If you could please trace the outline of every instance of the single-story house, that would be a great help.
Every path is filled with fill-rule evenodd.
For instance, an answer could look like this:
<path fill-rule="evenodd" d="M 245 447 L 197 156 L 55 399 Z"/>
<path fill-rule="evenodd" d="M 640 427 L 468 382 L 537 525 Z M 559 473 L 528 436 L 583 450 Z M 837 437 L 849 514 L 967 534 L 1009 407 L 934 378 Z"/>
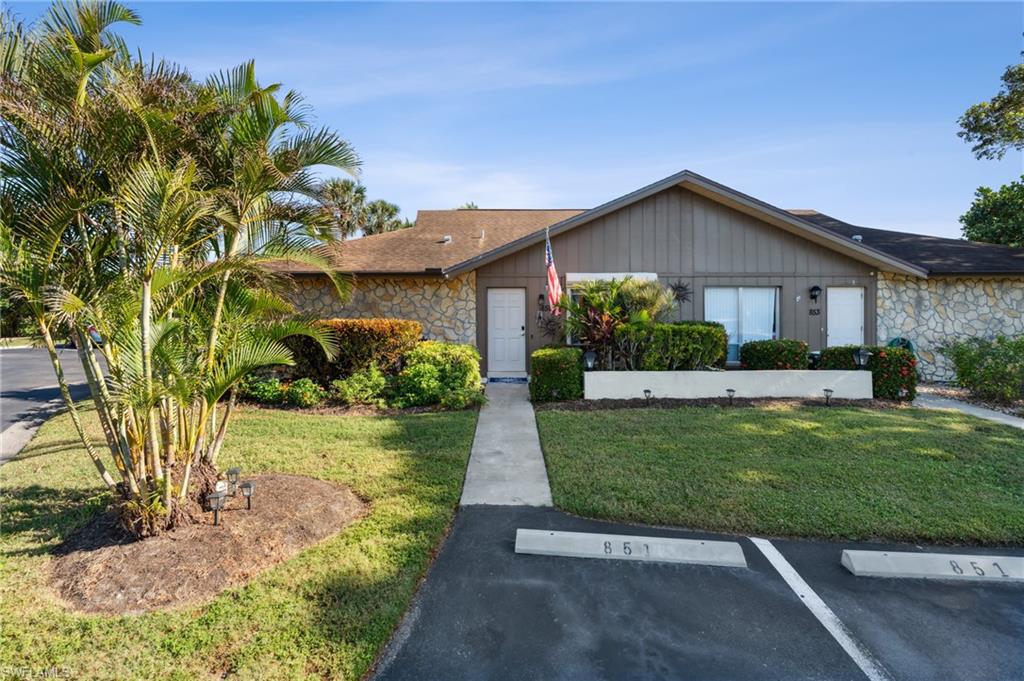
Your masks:
<path fill-rule="evenodd" d="M 688 319 L 716 320 L 725 324 L 730 338 L 730 359 L 735 360 L 739 345 L 749 340 L 782 337 L 807 341 L 812 351 L 838 344 L 882 344 L 900 336 L 915 343 L 925 379 L 951 379 L 950 367 L 937 348 L 949 338 L 1024 334 L 1024 249 L 855 226 L 812 210 L 783 210 L 689 171 L 684 171 L 589 210 L 422 210 L 412 228 L 337 244 L 338 267 L 354 276 L 353 294 L 344 305 L 334 297 L 322 276 L 296 265 L 288 268 L 298 278 L 297 301 L 302 309 L 321 316 L 396 317 L 421 320 L 427 337 L 476 344 L 483 358 L 483 369 L 490 377 L 526 375 L 530 352 L 551 342 L 543 327 L 546 278 L 544 246 L 546 230 L 550 235 L 555 261 L 566 291 L 577 281 L 632 276 L 688 285 L 693 295 L 675 315 Z"/>

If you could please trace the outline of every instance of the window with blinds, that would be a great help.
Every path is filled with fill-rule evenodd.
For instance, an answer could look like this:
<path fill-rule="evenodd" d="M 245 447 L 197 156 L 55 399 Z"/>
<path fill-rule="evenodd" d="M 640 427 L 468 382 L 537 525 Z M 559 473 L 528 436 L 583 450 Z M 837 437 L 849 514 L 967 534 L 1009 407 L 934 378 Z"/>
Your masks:
<path fill-rule="evenodd" d="M 779 296 L 777 287 L 705 287 L 704 292 L 704 320 L 718 322 L 724 325 L 728 336 L 728 349 L 727 362 L 739 362 L 739 348 L 744 342 L 778 338 L 778 318 Z"/>

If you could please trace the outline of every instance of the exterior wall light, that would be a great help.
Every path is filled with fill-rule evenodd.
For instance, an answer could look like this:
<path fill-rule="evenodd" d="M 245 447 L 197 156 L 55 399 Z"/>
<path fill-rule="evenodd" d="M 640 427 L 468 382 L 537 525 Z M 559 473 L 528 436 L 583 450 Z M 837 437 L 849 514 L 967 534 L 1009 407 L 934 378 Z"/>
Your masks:
<path fill-rule="evenodd" d="M 240 476 L 241 469 L 238 467 L 228 468 L 226 474 L 228 479 L 229 487 L 228 494 L 233 497 L 236 495 Z"/>
<path fill-rule="evenodd" d="M 729 406 L 733 406 L 734 398 L 736 392 L 735 389 L 730 388 L 726 390 L 728 396 L 728 400 Z"/>
<path fill-rule="evenodd" d="M 870 352 L 866 347 L 862 346 L 853 353 L 855 362 L 859 369 L 866 369 L 869 360 L 873 353 Z"/>
<path fill-rule="evenodd" d="M 219 513 L 224 507 L 226 496 L 226 492 L 222 491 L 217 491 L 210 494 L 208 494 L 206 498 L 210 508 L 213 512 L 214 516 L 214 526 L 219 525 Z"/>
<path fill-rule="evenodd" d="M 246 501 L 246 506 L 247 510 L 251 510 L 251 500 L 254 493 L 255 483 L 251 481 L 245 481 L 240 484 L 239 488 Z"/>
<path fill-rule="evenodd" d="M 592 350 L 588 350 L 583 354 L 584 364 L 586 371 L 590 371 L 594 370 L 596 364 L 597 354 Z"/>
<path fill-rule="evenodd" d="M 823 391 L 825 396 L 826 406 L 830 406 L 830 399 L 833 394 L 834 390 L 826 387 Z"/>
<path fill-rule="evenodd" d="M 809 288 L 809 296 L 812 302 L 817 302 L 819 298 L 822 291 L 821 286 L 816 285 Z"/>

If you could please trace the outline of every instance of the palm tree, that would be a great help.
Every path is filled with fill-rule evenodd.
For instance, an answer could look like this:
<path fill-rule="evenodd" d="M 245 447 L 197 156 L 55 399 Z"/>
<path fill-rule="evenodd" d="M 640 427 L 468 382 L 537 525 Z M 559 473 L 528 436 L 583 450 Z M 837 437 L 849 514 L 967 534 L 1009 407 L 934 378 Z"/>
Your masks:
<path fill-rule="evenodd" d="M 363 234 L 367 236 L 405 229 L 414 225 L 411 221 L 400 219 L 400 208 L 395 204 L 382 200 L 376 200 L 366 205 L 363 213 L 362 224 Z"/>
<path fill-rule="evenodd" d="M 34 32 L 4 18 L 0 29 L 0 286 L 14 293 L 32 313 L 84 447 L 115 499 L 124 525 L 138 535 L 154 534 L 187 520 L 216 475 L 216 464 L 240 379 L 258 367 L 292 362 L 284 337 L 305 334 L 333 353 L 332 340 L 317 326 L 297 318 L 280 293 L 289 281 L 265 266 L 277 260 L 304 261 L 328 272 L 343 295 L 347 282 L 333 274 L 329 253 L 316 245 L 324 225 L 312 168 L 325 164 L 355 175 L 360 161 L 348 143 L 329 130 L 309 128 L 300 96 L 291 91 L 278 98 L 279 85 L 259 86 L 252 62 L 198 84 L 174 64 L 134 62 L 110 26 L 139 18 L 116 2 L 54 5 Z M 85 434 L 79 411 L 71 400 L 52 336 L 57 324 L 68 327 L 75 341 L 111 459 L 106 463 Z M 108 376 L 100 370 L 99 354 L 106 361 Z M 202 484 L 192 485 L 198 467 Z"/>
<path fill-rule="evenodd" d="M 326 217 L 335 230 L 335 238 L 342 240 L 354 236 L 362 227 L 362 222 L 366 201 L 366 187 L 350 179 L 333 178 L 325 181 L 319 186 L 318 197 Z"/>

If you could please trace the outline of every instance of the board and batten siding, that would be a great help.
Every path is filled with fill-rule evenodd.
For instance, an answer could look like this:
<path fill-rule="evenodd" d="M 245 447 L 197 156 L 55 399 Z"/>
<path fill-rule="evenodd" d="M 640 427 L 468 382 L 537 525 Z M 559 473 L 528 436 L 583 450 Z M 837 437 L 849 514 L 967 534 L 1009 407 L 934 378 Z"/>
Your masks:
<path fill-rule="evenodd" d="M 782 337 L 808 341 L 811 350 L 820 350 L 826 344 L 826 289 L 830 286 L 860 286 L 865 288 L 865 343 L 875 342 L 875 281 L 874 268 L 682 188 L 674 187 L 552 238 L 556 266 L 563 279 L 568 272 L 656 272 L 663 285 L 680 281 L 690 284 L 694 297 L 681 310 L 682 319 L 703 319 L 704 288 L 710 286 L 780 286 L 780 320 Z M 493 287 L 525 287 L 527 304 L 527 353 L 551 342 L 541 334 L 537 324 L 538 298 L 545 290 L 546 277 L 543 242 L 477 268 L 477 341 L 486 369 L 487 315 L 487 289 Z M 823 291 L 815 306 L 821 314 L 811 316 L 808 290 L 816 285 Z"/>

